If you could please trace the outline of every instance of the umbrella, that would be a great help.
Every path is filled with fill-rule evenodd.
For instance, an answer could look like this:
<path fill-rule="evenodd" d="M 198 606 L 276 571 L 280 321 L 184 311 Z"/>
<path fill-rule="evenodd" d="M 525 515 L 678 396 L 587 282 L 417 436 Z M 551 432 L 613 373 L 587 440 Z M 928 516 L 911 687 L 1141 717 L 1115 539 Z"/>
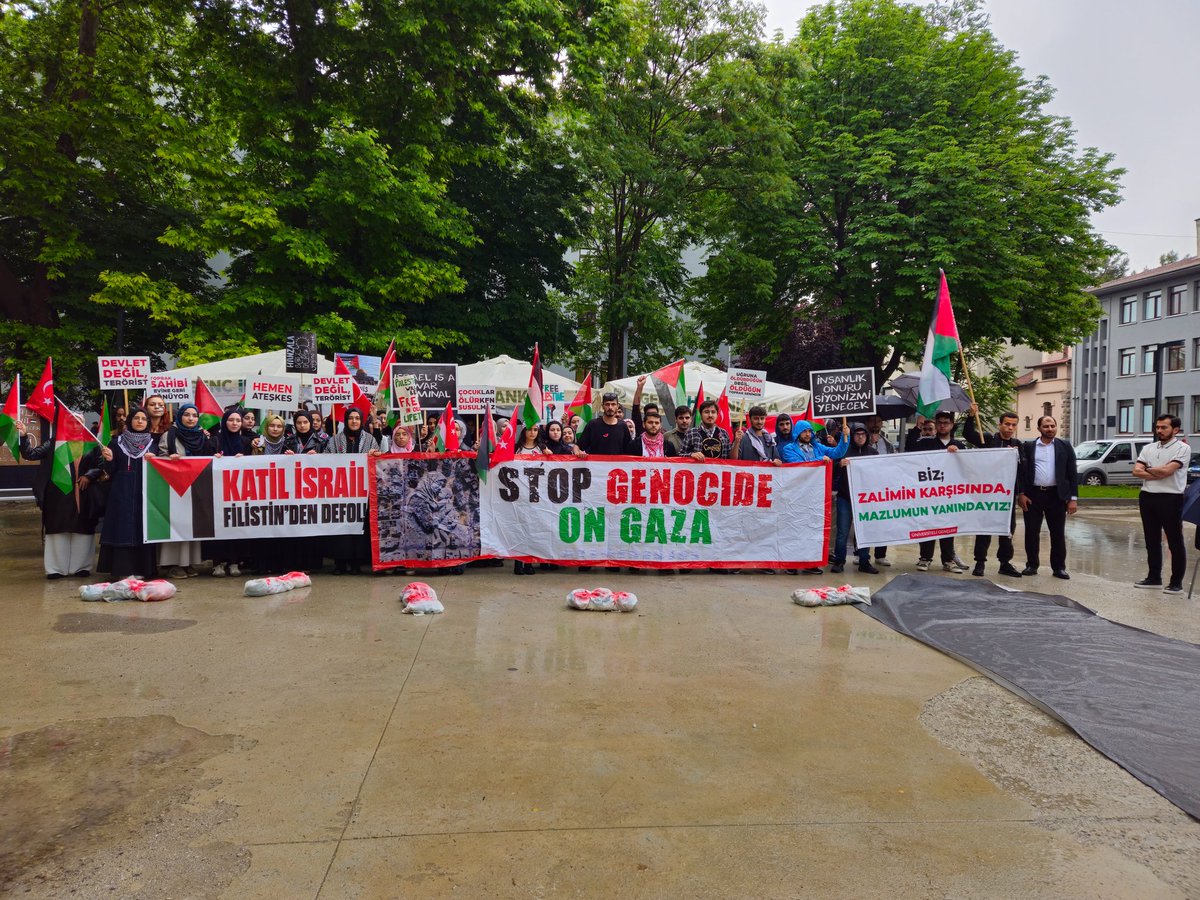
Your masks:
<path fill-rule="evenodd" d="M 906 374 L 892 379 L 890 386 L 905 403 L 916 408 L 920 377 L 918 374 Z M 957 383 L 950 383 L 951 396 L 939 406 L 938 411 L 943 412 L 960 413 L 969 411 L 971 406 L 971 400 L 963 389 Z"/>
<path fill-rule="evenodd" d="M 915 407 L 896 396 L 888 395 L 876 395 L 874 399 L 876 414 L 882 420 L 904 419 L 912 415 L 915 411 Z"/>

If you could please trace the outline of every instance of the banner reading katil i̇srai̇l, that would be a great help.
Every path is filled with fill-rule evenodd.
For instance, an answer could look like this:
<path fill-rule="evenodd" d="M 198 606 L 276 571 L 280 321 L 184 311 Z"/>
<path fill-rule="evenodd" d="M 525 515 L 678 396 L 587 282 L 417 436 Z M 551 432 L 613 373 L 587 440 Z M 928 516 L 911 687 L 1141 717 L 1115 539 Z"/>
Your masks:
<path fill-rule="evenodd" d="M 552 457 L 503 463 L 492 470 L 481 492 L 482 553 L 489 555 L 566 564 L 616 564 L 654 568 L 725 567 L 797 568 L 821 565 L 828 553 L 828 501 L 832 469 L 825 462 L 777 467 L 761 463 L 632 458 L 591 459 L 586 463 Z"/>
<path fill-rule="evenodd" d="M 959 535 L 1009 535 L 1018 454 L 1015 449 L 998 448 L 956 451 L 930 451 L 852 458 L 848 469 L 856 544 L 861 547 L 903 544 Z"/>
<path fill-rule="evenodd" d="M 186 457 L 174 459 L 146 457 L 144 504 L 144 534 L 147 542 L 362 534 L 368 517 L 367 458 L 346 454 L 233 457 Z"/>

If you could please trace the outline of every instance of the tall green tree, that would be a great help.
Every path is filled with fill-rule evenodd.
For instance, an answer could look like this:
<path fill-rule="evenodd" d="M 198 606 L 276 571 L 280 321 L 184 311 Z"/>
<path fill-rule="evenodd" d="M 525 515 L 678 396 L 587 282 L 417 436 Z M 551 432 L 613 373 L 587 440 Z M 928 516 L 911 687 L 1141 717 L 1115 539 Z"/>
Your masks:
<path fill-rule="evenodd" d="M 209 272 L 202 253 L 166 246 L 156 240 L 165 231 L 193 220 L 187 178 L 163 156 L 167 145 L 186 143 L 191 112 L 182 104 L 180 90 L 196 76 L 187 48 L 192 34 L 186 7 L 174 2 L 149 2 L 41 0 L 0 6 L 0 197 L 0 310 L 5 320 L 0 346 L 6 377 L 18 371 L 35 380 L 47 355 L 56 357 L 56 385 L 68 395 L 96 379 L 96 354 L 164 348 L 164 325 L 141 311 L 97 307 L 89 298 L 102 287 L 102 274 L 109 270 L 136 272 L 169 284 L 195 298 L 206 299 Z"/>
<path fill-rule="evenodd" d="M 1043 349 L 1064 345 L 1094 326 L 1098 305 L 1084 290 L 1112 250 L 1089 225 L 1089 215 L 1117 202 L 1118 171 L 1109 155 L 1077 147 L 1070 122 L 1045 110 L 1053 92 L 1044 79 L 1029 79 L 989 30 L 974 2 L 924 8 L 889 0 L 842 0 L 810 12 L 787 51 L 795 56 L 796 67 L 776 70 L 788 80 L 778 85 L 791 139 L 786 151 L 787 189 L 762 193 L 726 210 L 713 225 L 713 248 L 693 312 L 710 334 L 738 336 L 740 346 L 768 346 L 799 317 L 821 317 L 834 324 L 844 364 L 874 365 L 882 383 L 905 357 L 920 357 L 940 268 L 947 270 L 960 332 L 968 346 L 984 338 L 1006 338 Z"/>
<path fill-rule="evenodd" d="M 568 301 L 579 331 L 581 368 L 606 361 L 609 377 L 618 377 L 627 352 L 649 364 L 694 346 L 695 329 L 679 312 L 692 276 L 685 262 L 685 250 L 703 240 L 702 209 L 732 171 L 749 177 L 773 135 L 757 96 L 760 85 L 755 59 L 759 51 L 760 10 L 738 0 L 630 0 L 622 18 L 612 20 L 606 41 L 595 43 L 592 53 L 577 61 L 569 79 L 564 123 L 573 146 L 586 170 L 588 219 L 575 246 L 578 256 Z"/>

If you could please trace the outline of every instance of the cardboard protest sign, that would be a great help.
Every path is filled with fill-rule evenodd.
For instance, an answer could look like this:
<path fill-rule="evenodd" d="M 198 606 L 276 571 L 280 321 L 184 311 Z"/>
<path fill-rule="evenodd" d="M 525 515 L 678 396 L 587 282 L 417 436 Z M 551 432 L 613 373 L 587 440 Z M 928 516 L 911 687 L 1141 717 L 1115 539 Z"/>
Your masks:
<path fill-rule="evenodd" d="M 424 421 L 424 417 L 416 387 L 416 378 L 412 375 L 395 375 L 392 380 L 392 408 L 399 412 L 399 425 L 419 425 Z"/>
<path fill-rule="evenodd" d="M 737 397 L 759 399 L 765 396 L 767 379 L 765 370 L 731 369 L 727 374 L 726 394 L 731 398 Z"/>
<path fill-rule="evenodd" d="M 149 384 L 150 370 L 150 360 L 148 356 L 135 357 L 127 356 L 101 356 L 97 358 L 99 373 L 99 386 L 102 391 L 113 390 L 146 390 Z"/>
<path fill-rule="evenodd" d="M 318 372 L 316 335 L 312 332 L 295 332 L 287 334 L 285 346 L 285 368 L 288 373 L 316 374 Z"/>
<path fill-rule="evenodd" d="M 172 404 L 192 403 L 194 395 L 194 384 L 191 379 L 169 373 L 158 373 L 149 375 L 148 394 L 161 396 L 165 402 Z"/>
<path fill-rule="evenodd" d="M 496 388 L 491 386 L 477 385 L 459 385 L 457 389 L 457 403 L 455 407 L 456 411 L 461 414 L 485 414 L 488 406 L 496 407 Z"/>
<path fill-rule="evenodd" d="M 457 364 L 396 362 L 392 364 L 393 396 L 395 396 L 395 376 L 400 375 L 412 375 L 415 380 L 415 386 L 421 409 L 443 411 L 447 404 L 454 405 L 457 399 Z"/>
<path fill-rule="evenodd" d="M 344 375 L 316 376 L 312 379 L 312 401 L 320 406 L 331 404 L 349 404 L 354 400 L 353 387 L 353 377 L 349 373 Z"/>
<path fill-rule="evenodd" d="M 852 458 L 848 472 L 854 529 L 858 546 L 882 546 L 910 543 L 957 535 L 1009 535 L 1018 452 L 1012 448 L 960 450 L 959 452 L 929 451 Z"/>
<path fill-rule="evenodd" d="M 860 368 L 816 371 L 810 373 L 812 416 L 819 419 L 834 417 L 875 415 L 875 397 L 874 368 Z"/>
<path fill-rule="evenodd" d="M 255 376 L 246 380 L 246 407 L 253 409 L 270 409 L 274 410 L 289 409 L 297 405 L 300 381 L 299 377 L 283 376 Z"/>

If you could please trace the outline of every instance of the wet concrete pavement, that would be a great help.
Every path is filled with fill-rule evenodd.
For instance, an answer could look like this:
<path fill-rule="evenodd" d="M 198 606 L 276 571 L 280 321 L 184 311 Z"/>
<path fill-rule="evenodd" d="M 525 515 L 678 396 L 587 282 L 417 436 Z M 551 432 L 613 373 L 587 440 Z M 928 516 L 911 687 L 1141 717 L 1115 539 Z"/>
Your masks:
<path fill-rule="evenodd" d="M 75 581 L 42 579 L 35 510 L 11 503 L 0 507 L 5 616 L 0 673 L 0 883 L 6 891 L 33 897 L 549 897 L 553 896 L 822 897 L 905 896 L 1200 897 L 1200 826 L 1052 720 L 959 663 L 845 608 L 802 609 L 788 600 L 802 576 L 551 572 L 515 579 L 508 566 L 431 579 L 447 608 L 445 616 L 402 616 L 397 597 L 406 578 L 315 576 L 312 588 L 266 598 L 243 598 L 239 579 L 188 578 L 166 603 L 82 604 Z M 1144 572 L 1136 510 L 1088 510 L 1068 524 L 1070 583 L 1043 576 L 1005 583 L 1070 596 L 1113 620 L 1200 642 L 1200 602 L 1128 588 Z M 634 615 L 579 613 L 564 608 L 568 588 L 601 584 L 636 591 L 642 602 Z M 892 570 L 850 580 L 877 588 L 915 564 L 915 548 L 894 548 Z"/>

